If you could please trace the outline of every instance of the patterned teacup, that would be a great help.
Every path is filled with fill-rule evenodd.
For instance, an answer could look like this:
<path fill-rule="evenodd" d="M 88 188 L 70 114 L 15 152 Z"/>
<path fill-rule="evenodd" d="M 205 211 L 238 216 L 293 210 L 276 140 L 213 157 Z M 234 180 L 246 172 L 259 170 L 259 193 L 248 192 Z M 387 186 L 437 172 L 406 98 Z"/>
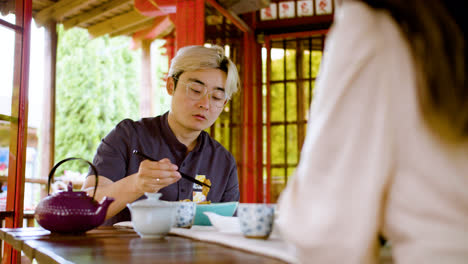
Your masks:
<path fill-rule="evenodd" d="M 237 215 L 239 218 L 240 226 L 241 230 L 245 237 L 249 238 L 253 238 L 266 239 L 268 238 L 272 230 L 274 218 L 275 204 L 244 203 L 240 203 L 238 206 Z"/>
<path fill-rule="evenodd" d="M 175 202 L 177 203 L 176 208 L 176 219 L 174 225 L 176 227 L 191 228 L 192 225 L 195 217 L 196 209 L 196 203 L 194 202 L 186 202 L 183 201 L 179 202 Z"/>

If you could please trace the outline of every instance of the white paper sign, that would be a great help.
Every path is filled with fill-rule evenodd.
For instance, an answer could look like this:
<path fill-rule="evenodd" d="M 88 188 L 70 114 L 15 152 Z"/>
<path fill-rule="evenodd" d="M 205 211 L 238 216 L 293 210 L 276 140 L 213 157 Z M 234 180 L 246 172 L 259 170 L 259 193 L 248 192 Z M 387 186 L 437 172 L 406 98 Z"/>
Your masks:
<path fill-rule="evenodd" d="M 298 17 L 311 16 L 313 16 L 314 12 L 313 7 L 313 1 L 311 0 L 306 0 L 302 1 L 297 1 L 297 7 Z"/>
<path fill-rule="evenodd" d="M 331 14 L 332 12 L 332 0 L 317 0 L 315 1 L 316 5 L 316 13 L 319 15 L 327 14 Z"/>
<path fill-rule="evenodd" d="M 271 3 L 269 7 L 263 8 L 261 10 L 261 15 L 260 19 L 263 20 L 272 20 L 277 19 L 277 7 L 276 3 Z"/>
<path fill-rule="evenodd" d="M 280 19 L 287 18 L 294 18 L 295 16 L 295 10 L 294 1 L 286 1 L 284 2 L 279 2 L 279 15 Z"/>

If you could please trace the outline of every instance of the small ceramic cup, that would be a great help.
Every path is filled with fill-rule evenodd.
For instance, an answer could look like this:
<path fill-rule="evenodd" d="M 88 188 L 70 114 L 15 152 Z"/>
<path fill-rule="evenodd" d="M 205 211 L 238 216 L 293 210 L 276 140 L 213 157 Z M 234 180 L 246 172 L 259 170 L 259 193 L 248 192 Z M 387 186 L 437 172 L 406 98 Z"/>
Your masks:
<path fill-rule="evenodd" d="M 140 200 L 127 205 L 131 213 L 131 221 L 136 232 L 143 238 L 162 238 L 169 233 L 170 229 L 174 224 L 176 210 L 175 205 L 168 202 L 159 200 L 162 194 L 160 193 L 145 193 L 147 199 Z"/>
<path fill-rule="evenodd" d="M 273 228 L 275 205 L 273 204 L 245 203 L 240 203 L 238 206 L 237 215 L 239 219 L 240 225 L 241 230 L 244 236 L 248 238 L 267 239 L 271 233 Z"/>
<path fill-rule="evenodd" d="M 196 210 L 196 203 L 194 202 L 186 202 L 180 201 L 182 202 L 176 202 L 176 217 L 174 225 L 175 227 L 190 228 L 193 224 L 195 216 Z"/>

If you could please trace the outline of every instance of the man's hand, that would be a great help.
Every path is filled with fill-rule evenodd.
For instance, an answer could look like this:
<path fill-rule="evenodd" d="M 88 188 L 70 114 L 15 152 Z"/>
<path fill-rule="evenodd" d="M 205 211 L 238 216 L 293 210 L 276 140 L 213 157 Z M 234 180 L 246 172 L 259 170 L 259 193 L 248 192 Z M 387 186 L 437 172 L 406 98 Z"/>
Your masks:
<path fill-rule="evenodd" d="M 166 158 L 159 161 L 155 161 L 145 160 L 140 163 L 139 169 L 136 175 L 134 183 L 136 191 L 143 194 L 145 192 L 157 192 L 161 189 L 169 185 L 178 181 L 181 177 L 180 173 L 177 171 L 178 167 L 174 164 L 171 163 L 169 159 Z"/>

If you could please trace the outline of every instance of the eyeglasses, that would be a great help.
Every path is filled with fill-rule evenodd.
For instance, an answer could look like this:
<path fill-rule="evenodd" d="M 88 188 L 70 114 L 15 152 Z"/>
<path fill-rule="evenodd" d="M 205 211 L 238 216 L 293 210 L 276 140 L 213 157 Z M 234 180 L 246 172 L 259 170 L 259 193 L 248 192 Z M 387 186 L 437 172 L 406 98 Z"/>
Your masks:
<path fill-rule="evenodd" d="M 186 95 L 191 99 L 196 100 L 200 100 L 205 97 L 205 95 L 209 94 L 210 104 L 215 107 L 220 108 L 224 107 L 225 102 L 227 98 L 225 92 L 221 90 L 216 89 L 208 93 L 208 88 L 204 85 L 197 82 L 189 81 L 191 82 L 186 82 L 178 81 L 183 85 L 185 85 L 186 91 Z"/>

